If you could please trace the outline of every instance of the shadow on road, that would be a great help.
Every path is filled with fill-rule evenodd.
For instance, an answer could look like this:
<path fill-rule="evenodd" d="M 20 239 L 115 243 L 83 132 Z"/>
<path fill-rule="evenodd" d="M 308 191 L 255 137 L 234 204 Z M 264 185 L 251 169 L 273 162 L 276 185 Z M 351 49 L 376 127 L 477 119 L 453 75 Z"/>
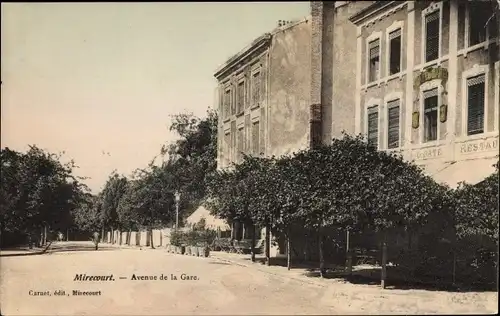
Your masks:
<path fill-rule="evenodd" d="M 387 289 L 410 290 L 444 291 L 451 292 L 497 292 L 497 283 L 493 282 L 489 284 L 453 284 L 449 279 L 432 276 L 412 278 L 395 267 L 387 267 Z M 331 265 L 326 265 L 326 272 L 323 277 L 326 279 L 335 279 L 344 281 L 352 284 L 375 285 L 380 285 L 381 271 L 381 267 L 358 267 L 354 269 L 351 275 L 347 275 L 343 265 Z M 310 278 L 320 278 L 319 263 L 297 261 L 299 262 L 292 262 L 292 269 L 304 270 L 303 275 Z M 286 258 L 272 258 L 271 262 L 271 266 L 278 266 L 286 268 L 287 264 Z M 255 262 L 265 265 L 265 258 L 256 258 Z M 250 261 L 250 258 L 244 258 L 244 260 Z"/>
<path fill-rule="evenodd" d="M 119 250 L 119 248 L 102 246 L 99 246 L 97 251 L 94 245 L 76 244 L 70 244 L 58 243 L 54 244 L 50 243 L 45 249 L 35 250 L 31 250 L 27 248 L 8 249 L 4 251 L 26 251 L 19 253 L 8 253 L 0 254 L 0 257 L 9 257 L 28 256 L 48 254 L 70 252 L 85 252 L 108 251 Z"/>

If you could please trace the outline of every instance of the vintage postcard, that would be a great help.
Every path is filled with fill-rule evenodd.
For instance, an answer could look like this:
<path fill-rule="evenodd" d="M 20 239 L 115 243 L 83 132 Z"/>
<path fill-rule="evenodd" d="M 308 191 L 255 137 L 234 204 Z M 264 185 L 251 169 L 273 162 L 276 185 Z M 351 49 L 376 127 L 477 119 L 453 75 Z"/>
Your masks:
<path fill-rule="evenodd" d="M 1 3 L 0 315 L 193 315 L 496 314 L 498 310 L 498 244 L 500 64 L 500 0 L 440 1 L 189 2 L 81 3 Z"/>

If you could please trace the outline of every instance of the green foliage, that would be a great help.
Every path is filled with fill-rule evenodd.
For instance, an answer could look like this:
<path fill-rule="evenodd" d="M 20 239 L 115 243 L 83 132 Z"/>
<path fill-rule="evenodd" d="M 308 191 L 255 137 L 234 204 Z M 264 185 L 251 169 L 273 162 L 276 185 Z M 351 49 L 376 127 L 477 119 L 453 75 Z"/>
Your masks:
<path fill-rule="evenodd" d="M 73 225 L 72 213 L 78 206 L 88 190 L 86 186 L 80 182 L 81 178 L 74 176 L 72 171 L 76 167 L 73 161 L 64 164 L 60 161 L 61 155 L 46 152 L 35 146 L 31 146 L 25 154 L 5 148 L 1 150 L 1 175 L 0 198 L 2 231 L 27 234 L 42 226 L 47 225 L 54 229 L 66 229 Z"/>
<path fill-rule="evenodd" d="M 182 231 L 180 230 L 171 232 L 170 237 L 170 244 L 177 246 L 208 246 L 212 244 L 216 237 L 216 232 L 212 230 L 206 229 L 196 230 Z"/>
<path fill-rule="evenodd" d="M 486 236 L 498 245 L 498 239 L 499 233 L 498 228 L 499 183 L 499 179 L 498 162 L 496 163 L 496 171 L 480 183 L 473 185 L 462 183 L 457 190 L 455 190 L 454 195 L 456 202 L 455 222 L 458 238 L 466 238 L 476 236 Z"/>
<path fill-rule="evenodd" d="M 118 228 L 120 223 L 118 219 L 118 215 L 117 211 L 120 200 L 126 192 L 127 188 L 128 181 L 126 177 L 119 175 L 114 171 L 109 177 L 100 195 L 101 201 L 101 222 L 103 226 L 109 226 L 114 228 Z"/>
<path fill-rule="evenodd" d="M 162 226 L 173 221 L 175 216 L 175 205 L 174 192 L 172 186 L 171 175 L 165 172 L 165 170 L 156 166 L 150 165 L 148 169 L 138 171 L 138 175 L 135 179 L 131 180 L 119 202 L 117 208 L 118 220 L 123 227 L 131 229 L 140 227 L 149 229 Z"/>
<path fill-rule="evenodd" d="M 271 224 L 274 229 L 285 233 L 293 224 L 299 224 L 313 230 L 329 229 L 339 227 L 361 230 L 367 228 L 378 230 L 385 230 L 397 227 L 410 227 L 426 223 L 437 214 L 443 218 L 440 224 L 448 223 L 450 219 L 449 212 L 451 201 L 446 187 L 438 185 L 430 178 L 425 176 L 418 167 L 396 155 L 378 151 L 366 143 L 363 138 L 344 135 L 343 139 L 334 139 L 332 145 L 301 151 L 291 156 L 276 158 L 263 158 L 244 156 L 243 162 L 229 169 L 218 171 L 210 178 L 211 183 L 209 191 L 210 207 L 215 215 L 230 220 L 248 221 L 261 225 Z"/>
<path fill-rule="evenodd" d="M 216 169 L 217 145 L 217 115 L 215 110 L 208 110 L 206 118 L 200 118 L 196 117 L 192 114 L 178 114 L 173 116 L 170 130 L 175 132 L 181 137 L 175 142 L 162 148 L 162 154 L 168 154 L 169 158 L 163 167 L 169 173 L 173 175 L 175 189 L 181 193 L 181 210 L 185 210 L 184 217 L 186 217 L 199 206 L 206 196 L 207 182 L 206 176 Z"/>

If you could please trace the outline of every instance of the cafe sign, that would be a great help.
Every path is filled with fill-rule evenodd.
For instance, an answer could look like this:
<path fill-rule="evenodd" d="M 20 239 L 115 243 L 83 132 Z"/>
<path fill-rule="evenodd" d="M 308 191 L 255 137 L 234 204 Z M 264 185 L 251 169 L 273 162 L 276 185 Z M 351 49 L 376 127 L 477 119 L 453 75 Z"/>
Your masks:
<path fill-rule="evenodd" d="M 428 68 L 418 74 L 414 80 L 414 87 L 415 89 L 419 87 L 424 83 L 432 80 L 439 79 L 443 81 L 447 81 L 448 77 L 448 72 L 446 68 L 438 67 L 431 67 L 433 68 Z"/>

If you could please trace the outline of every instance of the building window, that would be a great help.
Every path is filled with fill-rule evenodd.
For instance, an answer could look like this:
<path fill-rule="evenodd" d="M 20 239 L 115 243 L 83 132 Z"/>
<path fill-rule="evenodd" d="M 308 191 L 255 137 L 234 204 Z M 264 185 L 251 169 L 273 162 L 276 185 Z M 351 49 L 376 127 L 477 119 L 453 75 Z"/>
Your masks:
<path fill-rule="evenodd" d="M 387 148 L 391 149 L 399 147 L 400 120 L 400 102 L 399 100 L 400 99 L 388 102 L 388 125 L 387 129 L 388 131 L 387 144 Z"/>
<path fill-rule="evenodd" d="M 423 95 L 424 101 L 424 142 L 434 141 L 437 140 L 438 116 L 438 88 L 431 89 L 433 90 L 424 91 Z"/>
<path fill-rule="evenodd" d="M 251 87 L 252 86 L 251 91 L 252 89 L 252 95 L 251 99 L 252 101 L 252 105 L 257 105 L 259 104 L 260 96 L 260 72 L 257 72 L 252 75 Z"/>
<path fill-rule="evenodd" d="M 254 122 L 252 125 L 252 153 L 255 155 L 259 155 L 260 137 L 260 129 L 259 122 Z"/>
<path fill-rule="evenodd" d="M 223 150 L 224 156 L 225 166 L 228 166 L 230 162 L 230 148 L 231 142 L 230 133 L 225 133 L 224 136 L 224 152 Z"/>
<path fill-rule="evenodd" d="M 237 107 L 236 112 L 237 114 L 241 113 L 244 109 L 245 93 L 245 86 L 244 81 L 242 81 L 238 84 L 237 89 Z"/>
<path fill-rule="evenodd" d="M 367 136 L 368 140 L 368 144 L 373 146 L 377 148 L 378 146 L 378 107 L 374 106 L 376 107 L 369 108 L 368 111 L 368 131 Z"/>
<path fill-rule="evenodd" d="M 491 15 L 491 11 L 487 12 L 484 5 L 479 5 L 469 8 L 469 47 L 486 41 L 487 37 L 487 31 L 486 24 L 488 20 Z"/>
<path fill-rule="evenodd" d="M 373 82 L 379 78 L 380 60 L 380 40 L 378 39 L 369 43 L 369 75 L 368 73 L 369 78 L 369 82 Z"/>
<path fill-rule="evenodd" d="M 389 57 L 390 61 L 389 62 L 389 76 L 401 72 L 401 50 L 402 46 L 401 39 L 401 29 L 397 29 L 399 30 L 394 31 L 389 34 L 389 50 L 390 48 Z"/>
<path fill-rule="evenodd" d="M 243 159 L 243 154 L 245 149 L 244 146 L 244 141 L 245 143 L 244 136 L 244 131 L 243 127 L 237 130 L 237 148 L 238 152 L 237 155 L 237 159 L 238 163 L 241 163 Z"/>
<path fill-rule="evenodd" d="M 467 134 L 470 135 L 479 134 L 484 132 L 484 125 L 485 103 L 485 74 L 467 79 Z"/>
<path fill-rule="evenodd" d="M 230 89 L 226 89 L 224 95 L 224 100 L 223 117 L 225 118 L 229 117 L 230 113 L 231 101 L 231 91 Z"/>
<path fill-rule="evenodd" d="M 431 13 L 425 16 L 425 61 L 428 62 L 435 60 L 439 57 L 440 35 L 440 10 Z"/>

